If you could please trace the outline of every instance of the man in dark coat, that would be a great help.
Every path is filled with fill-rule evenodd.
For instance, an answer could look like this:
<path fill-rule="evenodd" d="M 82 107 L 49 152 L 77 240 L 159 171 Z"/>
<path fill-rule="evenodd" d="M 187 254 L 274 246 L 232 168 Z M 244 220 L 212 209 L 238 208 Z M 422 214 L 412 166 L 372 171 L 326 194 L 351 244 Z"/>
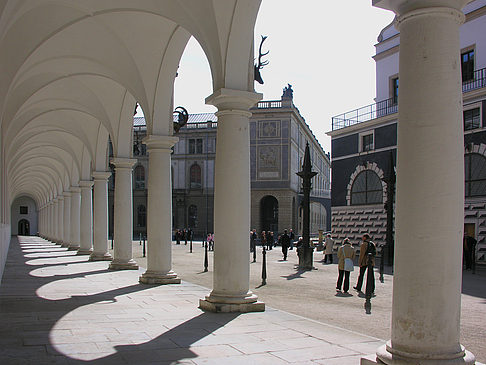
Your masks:
<path fill-rule="evenodd" d="M 373 270 L 376 253 L 376 248 L 375 244 L 371 240 L 369 234 L 365 233 L 362 238 L 362 242 L 360 246 L 359 264 L 360 270 L 357 283 L 355 287 L 353 287 L 355 290 L 360 291 L 362 286 L 364 277 L 368 267 L 368 255 L 370 252 L 372 256 L 371 261 L 371 270 Z M 373 294 L 375 289 L 374 275 L 371 283 L 371 290 Z"/>
<path fill-rule="evenodd" d="M 280 242 L 281 240 L 282 252 L 284 257 L 283 260 L 285 261 L 287 260 L 287 256 L 288 250 L 290 243 L 290 237 L 287 232 L 287 230 L 284 230 L 284 234 L 281 237 Z"/>

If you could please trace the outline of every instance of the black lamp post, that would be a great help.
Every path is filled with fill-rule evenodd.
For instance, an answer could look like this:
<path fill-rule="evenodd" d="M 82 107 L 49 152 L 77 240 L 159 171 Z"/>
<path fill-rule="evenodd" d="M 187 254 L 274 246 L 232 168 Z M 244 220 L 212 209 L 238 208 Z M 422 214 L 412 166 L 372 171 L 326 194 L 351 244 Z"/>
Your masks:
<path fill-rule="evenodd" d="M 300 250 L 299 261 L 299 268 L 306 270 L 313 270 L 313 249 L 310 245 L 310 192 L 312 188 L 311 180 L 317 173 L 312 170 L 312 166 L 310 158 L 310 151 L 308 141 L 306 144 L 302 171 L 298 172 L 297 175 L 302 178 L 303 206 L 303 219 L 302 246 L 298 248 Z"/>

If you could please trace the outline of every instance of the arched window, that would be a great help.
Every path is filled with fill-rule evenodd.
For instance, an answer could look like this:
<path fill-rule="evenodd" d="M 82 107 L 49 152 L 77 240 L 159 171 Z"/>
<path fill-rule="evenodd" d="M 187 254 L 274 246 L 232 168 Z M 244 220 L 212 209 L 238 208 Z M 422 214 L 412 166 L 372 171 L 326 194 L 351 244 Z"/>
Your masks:
<path fill-rule="evenodd" d="M 482 196 L 486 195 L 486 159 L 484 156 L 477 153 L 469 153 L 465 155 L 465 196 L 468 197 Z"/>
<path fill-rule="evenodd" d="M 190 169 L 190 188 L 201 188 L 201 169 L 199 165 L 195 164 L 193 164 Z"/>
<path fill-rule="evenodd" d="M 139 165 L 135 168 L 134 174 L 135 176 L 135 189 L 145 189 L 145 171 L 143 166 Z"/>
<path fill-rule="evenodd" d="M 195 205 L 190 205 L 188 211 L 188 224 L 189 228 L 193 228 L 197 227 L 197 206 Z"/>
<path fill-rule="evenodd" d="M 383 202 L 383 190 L 381 181 L 378 175 L 374 171 L 370 170 L 364 170 L 356 177 L 353 183 L 351 190 L 351 205 L 357 205 L 378 204 Z"/>
<path fill-rule="evenodd" d="M 145 227 L 146 225 L 146 207 L 143 205 L 139 205 L 137 209 L 137 227 Z"/>

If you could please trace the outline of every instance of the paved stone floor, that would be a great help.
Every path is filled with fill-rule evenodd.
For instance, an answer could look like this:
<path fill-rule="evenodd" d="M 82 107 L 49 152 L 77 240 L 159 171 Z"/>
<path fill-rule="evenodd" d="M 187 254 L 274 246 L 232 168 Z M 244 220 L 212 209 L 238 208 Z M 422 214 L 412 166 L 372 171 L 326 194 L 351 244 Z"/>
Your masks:
<path fill-rule="evenodd" d="M 13 237 L 0 291 L 0 364 L 122 364 L 304 364 L 357 365 L 364 354 L 372 355 L 384 341 L 378 338 L 388 338 L 391 284 L 391 275 L 385 275 L 385 283 L 377 283 L 377 297 L 373 299 L 373 315 L 365 315 L 362 304 L 364 299 L 354 292 L 348 297 L 334 291 L 336 265 L 325 265 L 320 261 L 321 253 L 315 253 L 316 271 L 302 273 L 295 269 L 295 251 L 290 251 L 289 261 L 281 261 L 279 249 L 268 252 L 268 284 L 260 287 L 261 259 L 260 252 L 256 263 L 251 264 L 250 287 L 268 305 L 264 313 L 230 314 L 205 313 L 197 308 L 198 300 L 208 294 L 212 283 L 212 253 L 208 273 L 202 271 L 203 251 L 200 244 L 194 244 L 194 252 L 190 254 L 188 245 L 173 246 L 174 267 L 184 281 L 181 285 L 151 286 L 138 284 L 138 277 L 144 271 L 108 271 L 108 262 L 87 262 L 87 256 L 77 256 L 72 252 L 36 237 L 20 237 L 20 243 Z M 463 316 L 461 327 L 462 343 L 478 355 L 476 348 L 484 347 L 485 274 L 473 276 L 467 273 L 464 281 Z M 141 266 L 145 266 L 141 245 L 134 241 L 134 257 Z"/>
<path fill-rule="evenodd" d="M 151 286 L 138 284 L 138 277 L 144 271 L 108 271 L 106 262 L 87 262 L 87 256 L 77 256 L 72 252 L 36 237 L 19 237 L 20 243 L 13 237 L 0 290 L 0 364 L 80 364 L 86 362 L 96 364 L 357 364 L 361 356 L 372 353 L 383 341 L 376 338 L 315 321 L 272 308 L 260 313 L 234 314 L 216 314 L 203 312 L 197 308 L 198 300 L 208 294 L 208 289 L 185 281 L 181 285 Z"/>

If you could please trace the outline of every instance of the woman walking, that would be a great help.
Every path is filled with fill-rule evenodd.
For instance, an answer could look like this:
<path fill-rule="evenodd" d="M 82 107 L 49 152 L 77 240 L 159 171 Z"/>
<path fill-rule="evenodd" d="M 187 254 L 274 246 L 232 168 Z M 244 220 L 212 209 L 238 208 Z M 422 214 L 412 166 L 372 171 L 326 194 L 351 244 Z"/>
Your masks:
<path fill-rule="evenodd" d="M 350 242 L 348 238 L 345 238 L 342 246 L 338 249 L 337 253 L 338 259 L 338 268 L 339 272 L 337 284 L 336 288 L 339 292 L 343 283 L 343 277 L 344 279 L 344 293 L 348 293 L 349 287 L 349 282 L 350 272 L 354 270 L 353 264 L 355 256 L 355 251 Z"/>

